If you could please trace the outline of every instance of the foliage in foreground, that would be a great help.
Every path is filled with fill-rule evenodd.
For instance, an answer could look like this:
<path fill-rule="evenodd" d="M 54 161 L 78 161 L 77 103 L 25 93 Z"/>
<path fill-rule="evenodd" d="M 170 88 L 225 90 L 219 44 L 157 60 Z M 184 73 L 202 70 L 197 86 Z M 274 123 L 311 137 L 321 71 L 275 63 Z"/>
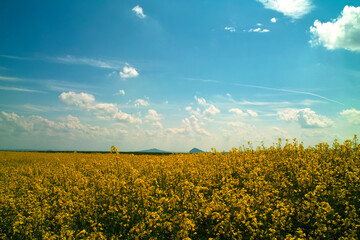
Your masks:
<path fill-rule="evenodd" d="M 326 144 L 319 144 L 313 148 L 305 148 L 296 142 L 282 146 L 281 142 L 269 148 L 261 147 L 255 150 L 247 148 L 234 149 L 228 153 L 174 154 L 168 156 L 111 154 L 0 152 L 0 238 L 7 239 L 190 239 L 360 239 L 360 164 L 358 146 L 355 139 L 341 144 L 335 142 L 331 148 Z"/>

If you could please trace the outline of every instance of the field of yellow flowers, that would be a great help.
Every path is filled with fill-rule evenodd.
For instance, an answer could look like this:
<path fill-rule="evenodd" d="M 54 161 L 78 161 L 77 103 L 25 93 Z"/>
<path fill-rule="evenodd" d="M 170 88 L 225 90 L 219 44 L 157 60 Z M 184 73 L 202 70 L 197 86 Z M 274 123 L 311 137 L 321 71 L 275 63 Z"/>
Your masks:
<path fill-rule="evenodd" d="M 360 155 L 359 146 L 355 138 L 341 144 L 335 141 L 332 147 L 323 143 L 307 148 L 296 142 L 279 142 L 270 147 L 259 147 L 255 150 L 250 146 L 232 150 L 228 153 L 215 152 L 211 153 L 157 155 L 62 153 L 8 152 L 0 152 L 0 239 L 360 239 Z"/>

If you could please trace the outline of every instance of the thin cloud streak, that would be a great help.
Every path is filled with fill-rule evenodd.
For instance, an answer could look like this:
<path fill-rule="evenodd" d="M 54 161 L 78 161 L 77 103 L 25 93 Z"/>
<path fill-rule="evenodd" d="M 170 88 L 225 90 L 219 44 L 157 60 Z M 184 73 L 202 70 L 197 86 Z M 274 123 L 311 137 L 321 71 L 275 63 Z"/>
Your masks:
<path fill-rule="evenodd" d="M 38 61 L 52 62 L 56 63 L 74 65 L 84 65 L 101 68 L 108 69 L 115 69 L 117 70 L 122 69 L 123 65 L 127 63 L 126 62 L 116 61 L 105 61 L 91 58 L 83 57 L 76 57 L 71 55 L 67 55 L 64 57 L 38 57 L 36 58 L 24 57 L 5 55 L 0 55 L 0 57 L 11 59 L 19 60 Z"/>
<path fill-rule="evenodd" d="M 121 69 L 124 63 L 122 62 L 115 62 L 105 61 L 94 59 L 83 57 L 76 57 L 69 55 L 65 56 L 67 57 L 63 57 L 49 58 L 50 60 L 58 63 L 69 64 L 82 65 L 86 65 L 94 67 L 109 69 Z"/>
<path fill-rule="evenodd" d="M 45 92 L 37 90 L 23 88 L 9 87 L 0 86 L 0 90 L 11 91 L 27 92 L 41 93 L 45 93 Z"/>
<path fill-rule="evenodd" d="M 0 80 L 7 81 L 18 81 L 22 80 L 22 79 L 14 77 L 2 76 L 0 76 Z"/>
<path fill-rule="evenodd" d="M 221 83 L 220 81 L 208 79 L 204 79 L 192 78 L 185 78 L 186 80 L 191 81 L 197 81 L 199 82 L 210 83 L 208 82 L 213 83 Z"/>
<path fill-rule="evenodd" d="M 262 89 L 275 91 L 279 91 L 284 92 L 293 93 L 307 95 L 317 97 L 325 100 L 331 102 L 339 104 L 344 106 L 346 105 L 342 103 L 335 100 L 330 99 L 320 95 L 309 92 L 299 91 L 286 89 L 282 89 L 267 87 L 261 86 L 251 85 L 235 83 L 233 84 L 236 85 L 246 87 Z"/>
<path fill-rule="evenodd" d="M 34 60 L 34 58 L 22 57 L 17 56 L 5 55 L 0 55 L 0 57 L 11 59 L 20 60 Z"/>

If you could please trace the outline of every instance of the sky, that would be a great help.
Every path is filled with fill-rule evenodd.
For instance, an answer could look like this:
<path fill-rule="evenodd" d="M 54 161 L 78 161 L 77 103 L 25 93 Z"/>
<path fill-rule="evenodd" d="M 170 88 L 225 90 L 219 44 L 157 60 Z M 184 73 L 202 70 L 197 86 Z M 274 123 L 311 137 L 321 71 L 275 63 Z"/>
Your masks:
<path fill-rule="evenodd" d="M 303 142 L 305 146 L 337 140 L 351 139 L 360 132 L 360 5 L 358 0 L 337 1 L 319 0 L 204 0 L 164 1 L 156 0 L 136 1 L 96 0 L 82 1 L 76 0 L 50 1 L 0 0 L 0 149 L 71 150 L 108 151 L 113 144 L 121 151 L 135 151 L 153 148 L 176 152 L 188 152 L 193 146 L 209 152 L 211 148 L 223 151 L 249 144 L 270 146 L 281 138 Z"/>

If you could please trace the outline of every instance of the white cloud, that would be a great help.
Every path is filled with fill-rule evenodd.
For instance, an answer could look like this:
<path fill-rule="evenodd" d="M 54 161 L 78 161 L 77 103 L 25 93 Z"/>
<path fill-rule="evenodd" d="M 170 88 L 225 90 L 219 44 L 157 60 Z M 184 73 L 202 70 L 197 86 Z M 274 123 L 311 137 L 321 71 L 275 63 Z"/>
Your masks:
<path fill-rule="evenodd" d="M 146 119 L 152 120 L 154 121 L 158 121 L 162 119 L 161 115 L 156 112 L 155 110 L 151 109 L 149 109 L 148 112 L 147 116 L 146 114 Z"/>
<path fill-rule="evenodd" d="M 247 113 L 252 117 L 257 117 L 258 115 L 255 111 L 251 110 L 247 110 Z"/>
<path fill-rule="evenodd" d="M 125 79 L 126 78 L 132 78 L 138 76 L 139 74 L 136 70 L 135 68 L 128 66 L 124 66 L 123 69 L 123 71 L 119 73 L 121 78 Z"/>
<path fill-rule="evenodd" d="M 3 133 L 14 133 L 18 134 L 27 133 L 31 133 L 36 135 L 55 136 L 66 136 L 66 135 L 75 137 L 84 136 L 92 136 L 107 135 L 112 133 L 108 129 L 97 126 L 93 126 L 88 124 L 82 124 L 78 118 L 71 115 L 68 115 L 64 121 L 58 122 L 52 121 L 47 119 L 40 116 L 31 116 L 27 117 L 23 116 L 20 116 L 15 113 L 0 112 L 0 122 L 2 122 L 0 129 L 3 128 Z"/>
<path fill-rule="evenodd" d="M 140 18 L 145 18 L 146 16 L 143 12 L 142 6 L 141 8 L 139 5 L 135 5 L 137 6 L 133 7 L 132 11 Z"/>
<path fill-rule="evenodd" d="M 96 103 L 94 96 L 90 94 L 84 93 L 66 92 L 60 93 L 59 99 L 69 105 L 73 105 L 90 111 L 94 111 L 97 118 L 104 120 L 111 120 L 111 119 L 122 122 L 135 123 L 141 123 L 141 119 L 133 117 L 132 115 L 123 112 L 118 108 L 116 104 L 108 103 Z"/>
<path fill-rule="evenodd" d="M 317 19 L 310 28 L 312 35 L 312 39 L 310 42 L 313 46 L 322 45 L 328 49 L 337 49 L 341 48 L 352 51 L 360 51 L 360 7 L 345 6 L 341 15 L 336 19 L 329 22 L 322 23 Z"/>
<path fill-rule="evenodd" d="M 321 128 L 330 127 L 334 124 L 332 120 L 324 116 L 316 114 L 316 112 L 308 108 L 304 108 L 306 109 L 288 109 L 281 111 L 277 113 L 280 120 L 289 121 L 293 121 L 298 122 L 301 126 L 303 128 Z"/>
<path fill-rule="evenodd" d="M 93 108 L 99 112 L 101 113 L 110 114 L 115 114 L 118 110 L 117 106 L 115 104 L 109 103 L 99 103 L 97 104 L 96 104 Z"/>
<path fill-rule="evenodd" d="M 100 68 L 111 69 L 119 69 L 122 64 L 122 63 L 115 62 L 111 62 L 94 59 L 82 57 L 76 57 L 69 55 L 65 56 L 67 57 L 62 57 L 52 58 L 49 60 L 54 61 L 59 63 L 68 64 L 86 65 Z"/>
<path fill-rule="evenodd" d="M 162 129 L 163 129 L 163 125 L 159 122 L 154 122 L 152 125 L 157 128 Z"/>
<path fill-rule="evenodd" d="M 18 81 L 22 80 L 22 79 L 14 77 L 2 76 L 0 76 L 0 80 L 9 81 Z"/>
<path fill-rule="evenodd" d="M 274 10 L 282 13 L 286 16 L 290 17 L 294 19 L 298 19 L 310 12 L 313 8 L 313 6 L 311 2 L 311 0 L 257 0 L 263 4 L 265 8 Z"/>
<path fill-rule="evenodd" d="M 0 90 L 11 91 L 26 92 L 41 93 L 45 93 L 42 91 L 36 90 L 23 88 L 11 87 L 0 86 Z"/>
<path fill-rule="evenodd" d="M 124 90 L 120 90 L 113 95 L 125 95 L 125 91 Z"/>
<path fill-rule="evenodd" d="M 249 115 L 241 110 L 242 109 L 237 108 L 233 108 L 228 111 L 235 114 L 238 116 L 247 116 Z"/>
<path fill-rule="evenodd" d="M 207 102 L 204 98 L 195 96 L 195 100 L 197 101 L 199 105 L 203 106 L 205 108 L 203 112 L 201 114 L 201 111 L 198 107 L 196 111 L 195 111 L 190 107 L 186 107 L 186 110 L 199 117 L 210 117 L 215 115 L 221 111 L 212 104 L 207 103 Z"/>
<path fill-rule="evenodd" d="M 77 93 L 73 92 L 69 91 L 71 92 L 64 92 L 60 94 L 59 99 L 69 105 L 74 105 L 80 107 L 87 108 L 92 105 L 95 101 L 95 99 L 93 95 L 81 92 L 82 93 Z"/>
<path fill-rule="evenodd" d="M 205 99 L 201 97 L 199 98 L 196 96 L 194 97 L 195 99 L 198 103 L 199 104 L 204 106 L 208 104 L 207 103 Z"/>
<path fill-rule="evenodd" d="M 130 123 L 140 123 L 142 122 L 141 119 L 133 117 L 132 115 L 125 113 L 120 110 L 118 110 L 113 116 L 113 117 L 116 121 Z"/>
<path fill-rule="evenodd" d="M 238 116 L 243 116 L 243 117 L 247 116 L 256 117 L 259 115 L 254 111 L 252 110 L 248 110 L 245 112 L 238 108 L 233 108 L 228 111 L 232 113 L 233 113 Z"/>
<path fill-rule="evenodd" d="M 255 29 L 250 29 L 249 32 L 266 33 L 271 31 L 268 29 L 257 28 Z"/>
<path fill-rule="evenodd" d="M 139 99 L 135 100 L 135 102 L 134 106 L 138 108 L 138 107 L 142 106 L 146 106 L 145 107 L 150 105 L 149 102 L 145 101 L 147 100 L 142 99 Z"/>
<path fill-rule="evenodd" d="M 340 114 L 346 118 L 350 123 L 356 125 L 360 125 L 360 111 L 355 109 L 349 109 L 347 110 L 343 110 Z"/>
<path fill-rule="evenodd" d="M 211 104 L 210 103 L 209 107 L 206 108 L 203 113 L 204 116 L 207 117 L 213 116 L 217 114 L 218 113 L 220 113 L 220 110 L 213 105 Z"/>
<path fill-rule="evenodd" d="M 227 125 L 230 127 L 234 128 L 245 127 L 249 126 L 250 125 L 240 122 L 229 122 Z"/>
<path fill-rule="evenodd" d="M 277 19 L 276 18 L 272 18 L 269 20 L 273 23 L 276 23 L 277 21 Z"/>
<path fill-rule="evenodd" d="M 182 120 L 182 124 L 180 128 L 168 128 L 167 131 L 172 133 L 175 134 L 187 134 L 191 136 L 193 136 L 197 134 L 199 135 L 203 135 L 210 136 L 210 133 L 205 130 L 206 129 L 201 128 L 198 120 L 195 115 L 193 115 L 189 118 L 184 118 L 186 119 Z"/>
<path fill-rule="evenodd" d="M 224 29 L 230 32 L 234 32 L 237 30 L 233 27 L 225 27 Z"/>

